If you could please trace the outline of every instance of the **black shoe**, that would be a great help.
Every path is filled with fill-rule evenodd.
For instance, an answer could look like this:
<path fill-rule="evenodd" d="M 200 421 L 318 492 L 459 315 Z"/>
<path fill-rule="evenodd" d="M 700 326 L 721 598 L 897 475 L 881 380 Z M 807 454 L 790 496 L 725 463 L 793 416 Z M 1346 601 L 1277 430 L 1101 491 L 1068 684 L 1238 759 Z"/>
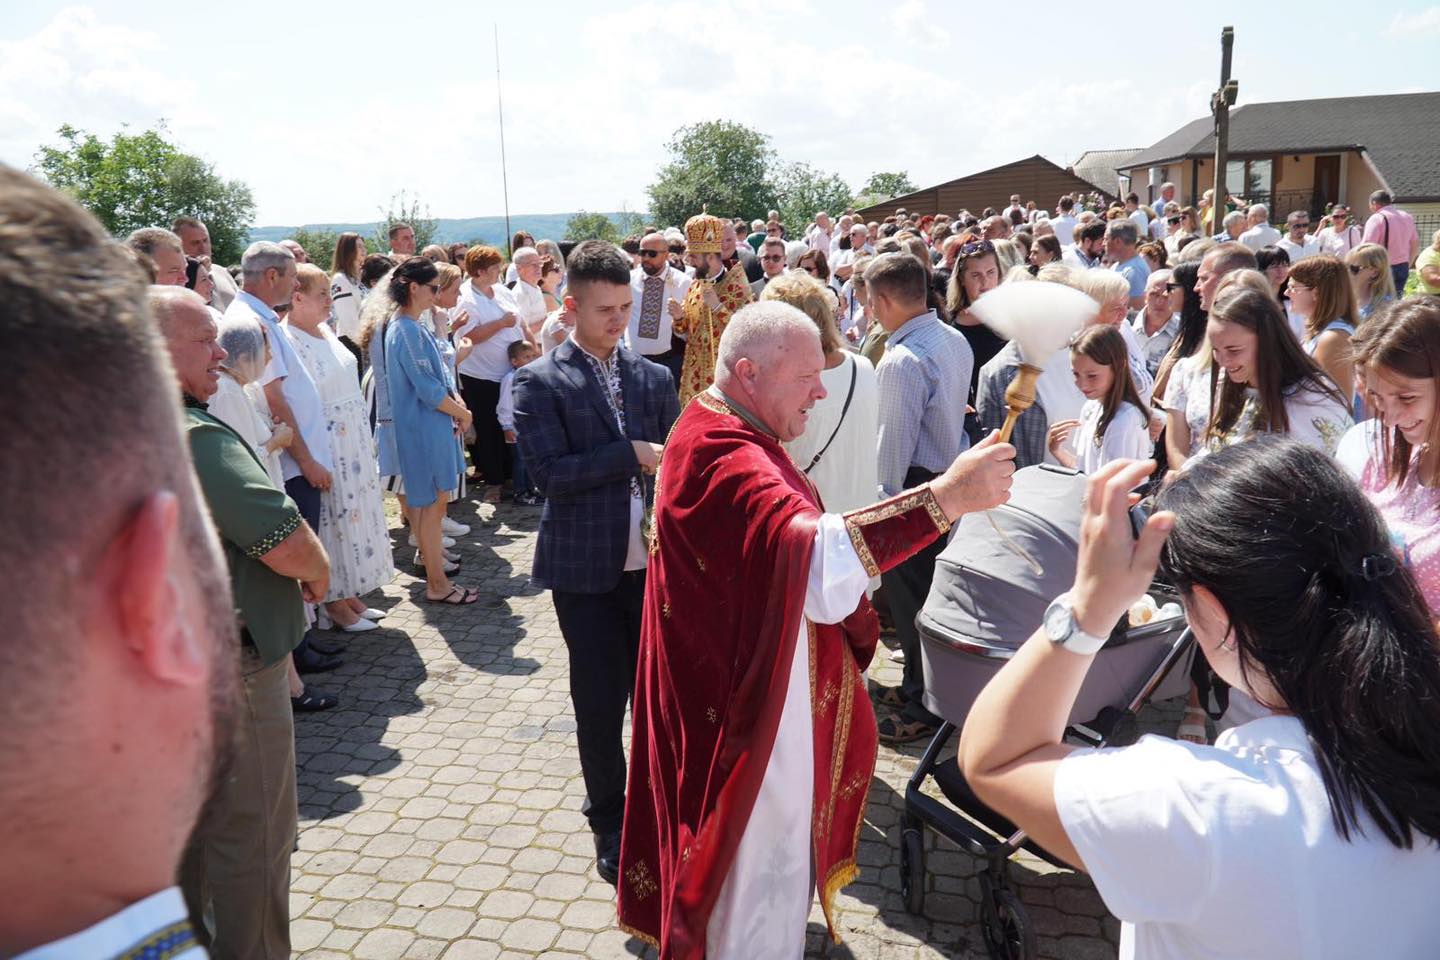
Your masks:
<path fill-rule="evenodd" d="M 313 650 L 309 650 L 295 656 L 295 663 L 297 671 L 301 674 L 325 672 L 337 669 L 343 662 L 339 657 L 331 655 L 322 655 Z"/>
<path fill-rule="evenodd" d="M 613 886 L 618 885 L 621 838 L 621 832 L 617 831 L 595 835 L 597 873 L 602 879 Z"/>
<path fill-rule="evenodd" d="M 330 709 L 338 704 L 338 697 L 331 695 L 307 686 L 300 697 L 291 697 L 292 709 L 295 713 L 304 712 L 316 712 Z"/>

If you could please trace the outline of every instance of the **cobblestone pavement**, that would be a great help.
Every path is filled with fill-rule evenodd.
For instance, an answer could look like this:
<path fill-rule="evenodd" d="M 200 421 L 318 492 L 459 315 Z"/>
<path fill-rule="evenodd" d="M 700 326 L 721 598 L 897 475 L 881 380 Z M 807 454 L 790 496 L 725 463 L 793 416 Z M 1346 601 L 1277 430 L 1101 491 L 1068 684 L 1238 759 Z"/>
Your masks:
<path fill-rule="evenodd" d="M 424 582 L 411 574 L 402 533 L 394 534 L 401 575 L 370 603 L 389 610 L 383 629 L 353 637 L 341 670 L 308 679 L 343 698 L 339 709 L 296 718 L 300 819 L 299 848 L 293 859 L 292 936 L 296 955 L 313 960 L 592 958 L 646 956 L 650 953 L 615 927 L 612 888 L 593 873 L 593 844 L 580 811 L 583 794 L 568 693 L 567 658 L 549 597 L 527 584 L 538 509 L 463 503 L 450 512 L 473 529 L 461 542 L 464 566 L 456 581 L 488 590 L 495 599 L 466 609 L 419 604 Z M 812 911 L 808 956 L 843 958 L 977 958 L 986 956 L 977 921 L 977 861 L 927 832 L 928 880 L 923 916 L 908 915 L 900 898 L 898 835 L 904 789 L 922 745 L 896 751 L 882 746 L 860 848 L 861 877 L 837 899 L 843 947 L 827 946 L 818 906 Z M 1087 879 L 1022 854 L 1011 870 L 1037 930 L 1041 957 L 1083 960 L 1114 957 L 1118 930 Z M 897 683 L 899 671 L 881 649 L 877 676 Z"/>

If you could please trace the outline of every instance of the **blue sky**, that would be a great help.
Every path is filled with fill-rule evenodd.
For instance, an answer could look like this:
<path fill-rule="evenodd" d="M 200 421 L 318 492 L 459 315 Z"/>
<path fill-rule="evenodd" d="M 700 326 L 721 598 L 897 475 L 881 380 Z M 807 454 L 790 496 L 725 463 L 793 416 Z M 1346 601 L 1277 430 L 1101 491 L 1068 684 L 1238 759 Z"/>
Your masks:
<path fill-rule="evenodd" d="M 922 186 L 1038 153 L 1064 165 L 1086 150 L 1145 146 L 1204 112 L 1217 79 L 1220 26 L 1234 25 L 1241 103 L 1440 89 L 1440 4 L 1388 2 L 1368 8 L 1325 0 L 1300 5 L 1247 3 L 1220 15 L 1182 3 L 1142 24 L 1128 3 L 1129 26 L 1104 28 L 1105 5 L 1065 3 L 817 2 L 810 0 L 737 0 L 728 4 L 568 2 L 485 4 L 409 5 L 360 0 L 343 4 L 293 3 L 281 13 L 248 13 L 244 5 L 99 2 L 81 5 L 29 2 L 0 8 L 0 162 L 25 167 L 63 121 L 107 136 L 125 123 L 142 130 L 163 116 L 178 143 L 253 187 L 261 225 L 365 219 L 401 188 L 419 195 L 439 217 L 502 213 L 492 23 L 500 27 L 511 211 L 527 213 L 644 208 L 644 189 L 665 159 L 664 144 L 677 126 L 719 117 L 744 122 L 770 135 L 780 156 L 839 173 L 854 186 L 874 171 L 904 169 Z"/>

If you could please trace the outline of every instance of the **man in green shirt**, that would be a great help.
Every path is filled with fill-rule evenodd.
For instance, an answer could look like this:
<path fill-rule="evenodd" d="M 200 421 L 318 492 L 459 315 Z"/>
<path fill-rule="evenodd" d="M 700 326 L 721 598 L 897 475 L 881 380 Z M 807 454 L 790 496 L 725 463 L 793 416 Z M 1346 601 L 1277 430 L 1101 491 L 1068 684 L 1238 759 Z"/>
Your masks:
<path fill-rule="evenodd" d="M 213 925 L 201 934 L 214 957 L 288 960 L 289 954 L 289 869 L 297 822 L 294 738 L 287 665 L 306 628 L 302 602 L 322 601 L 329 583 L 328 557 L 289 496 L 274 486 L 257 456 L 236 433 L 205 411 L 205 401 L 215 393 L 223 351 L 217 343 L 218 327 L 201 297 L 183 288 L 151 287 L 149 303 L 169 351 L 185 402 L 185 420 L 194 468 L 226 557 L 241 630 L 239 702 L 236 711 L 236 749 L 229 776 L 219 785 L 208 816 L 193 838 L 182 871 L 182 884 L 195 926 L 212 917 Z"/>

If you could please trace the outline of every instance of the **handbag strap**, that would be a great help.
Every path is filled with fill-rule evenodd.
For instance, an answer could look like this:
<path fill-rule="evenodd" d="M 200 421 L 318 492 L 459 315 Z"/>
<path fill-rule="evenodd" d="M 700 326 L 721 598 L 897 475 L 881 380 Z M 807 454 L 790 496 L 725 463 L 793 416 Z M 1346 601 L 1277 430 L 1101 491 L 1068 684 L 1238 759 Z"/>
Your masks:
<path fill-rule="evenodd" d="M 824 445 L 814 456 L 808 466 L 804 468 L 803 472 L 808 475 L 819 462 L 838 434 L 852 401 L 858 373 L 858 365 L 854 358 L 849 357 L 852 368 L 850 382 L 840 416 L 832 433 Z"/>

